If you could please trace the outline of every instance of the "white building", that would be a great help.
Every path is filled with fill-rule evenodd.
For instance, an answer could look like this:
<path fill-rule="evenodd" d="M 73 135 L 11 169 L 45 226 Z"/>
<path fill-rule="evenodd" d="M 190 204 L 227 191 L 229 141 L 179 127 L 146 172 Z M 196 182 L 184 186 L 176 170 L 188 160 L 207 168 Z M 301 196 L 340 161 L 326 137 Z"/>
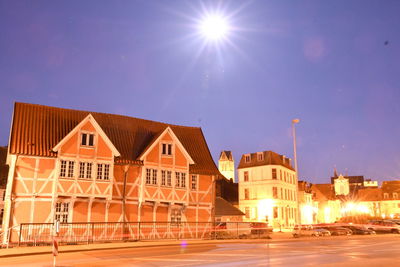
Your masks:
<path fill-rule="evenodd" d="M 218 168 L 222 175 L 223 175 L 228 179 L 232 179 L 234 182 L 235 180 L 235 173 L 234 160 L 231 151 L 222 151 L 218 162 Z"/>
<path fill-rule="evenodd" d="M 242 155 L 238 168 L 239 196 L 239 207 L 245 214 L 245 221 L 268 221 L 275 229 L 292 227 L 297 223 L 298 217 L 298 190 L 296 173 L 294 169 L 291 165 L 290 159 L 271 151 L 260 152 Z"/>

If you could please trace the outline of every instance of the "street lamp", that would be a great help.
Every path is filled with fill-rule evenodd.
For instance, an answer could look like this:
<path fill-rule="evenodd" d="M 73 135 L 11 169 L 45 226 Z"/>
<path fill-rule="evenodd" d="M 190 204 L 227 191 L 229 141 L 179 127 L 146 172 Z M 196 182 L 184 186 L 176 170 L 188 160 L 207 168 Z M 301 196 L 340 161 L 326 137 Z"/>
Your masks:
<path fill-rule="evenodd" d="M 297 158 L 296 143 L 296 139 L 295 124 L 299 123 L 301 121 L 298 119 L 293 119 L 292 122 L 292 130 L 293 140 L 294 156 L 294 160 L 296 177 L 296 181 L 297 205 L 297 223 L 300 224 L 300 210 L 298 196 L 298 173 Z"/>
<path fill-rule="evenodd" d="M 292 131 L 293 139 L 294 155 L 294 159 L 296 175 L 298 176 L 297 174 L 298 170 L 297 161 L 296 142 L 296 135 L 295 128 L 295 124 L 299 123 L 301 121 L 298 119 L 293 119 L 292 122 Z"/>

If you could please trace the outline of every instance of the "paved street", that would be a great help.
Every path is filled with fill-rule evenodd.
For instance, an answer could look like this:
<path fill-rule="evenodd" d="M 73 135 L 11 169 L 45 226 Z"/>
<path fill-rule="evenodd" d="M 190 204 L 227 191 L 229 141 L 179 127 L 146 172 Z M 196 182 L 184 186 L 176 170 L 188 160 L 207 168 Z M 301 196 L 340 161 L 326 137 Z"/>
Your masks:
<path fill-rule="evenodd" d="M 240 242 L 217 244 L 195 244 L 187 245 L 183 242 L 180 246 L 173 246 L 145 247 L 65 253 L 58 255 L 57 266 L 180 266 L 340 266 L 400 266 L 400 235 L 386 235 L 384 236 L 362 236 L 315 238 L 307 238 L 284 240 L 276 242 L 267 241 Z M 52 266 L 52 255 L 42 255 L 0 258 L 0 265 L 5 266 Z"/>

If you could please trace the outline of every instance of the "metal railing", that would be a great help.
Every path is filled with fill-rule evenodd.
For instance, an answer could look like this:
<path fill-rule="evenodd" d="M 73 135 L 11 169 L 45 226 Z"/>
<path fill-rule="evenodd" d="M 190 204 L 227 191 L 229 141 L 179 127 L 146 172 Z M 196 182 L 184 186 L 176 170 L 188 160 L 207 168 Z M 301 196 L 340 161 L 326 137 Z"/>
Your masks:
<path fill-rule="evenodd" d="M 223 239 L 246 238 L 267 238 L 271 230 L 266 224 L 242 222 L 224 222 L 220 223 L 204 222 L 124 222 L 92 222 L 90 223 L 61 223 L 59 226 L 58 243 L 63 244 L 87 244 L 97 242 L 130 241 L 149 240 L 159 240 L 200 239 Z M 8 239 L 12 245 L 27 245 L 34 246 L 51 244 L 54 230 L 54 224 L 48 223 L 23 223 L 18 226 L 8 231 L 9 237 Z"/>

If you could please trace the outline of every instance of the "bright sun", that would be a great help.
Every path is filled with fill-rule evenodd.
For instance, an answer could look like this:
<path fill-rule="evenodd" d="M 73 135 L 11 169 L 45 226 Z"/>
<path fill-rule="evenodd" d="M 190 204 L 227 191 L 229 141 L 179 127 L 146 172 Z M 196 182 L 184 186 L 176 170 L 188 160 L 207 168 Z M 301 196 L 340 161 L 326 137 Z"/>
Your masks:
<path fill-rule="evenodd" d="M 209 40 L 215 41 L 223 39 L 227 35 L 229 30 L 229 26 L 226 19 L 220 16 L 215 15 L 211 15 L 207 17 L 203 19 L 203 20 L 200 24 L 200 30 L 203 36 L 207 38 Z"/>

